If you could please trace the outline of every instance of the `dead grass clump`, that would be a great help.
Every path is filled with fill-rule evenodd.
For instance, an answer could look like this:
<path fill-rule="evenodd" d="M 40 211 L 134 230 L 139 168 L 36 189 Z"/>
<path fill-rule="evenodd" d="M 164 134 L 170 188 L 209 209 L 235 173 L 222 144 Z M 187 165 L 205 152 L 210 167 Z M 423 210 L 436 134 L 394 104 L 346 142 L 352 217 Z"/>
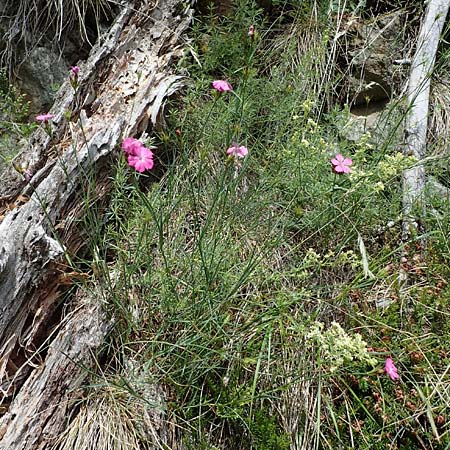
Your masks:
<path fill-rule="evenodd" d="M 12 63 L 18 48 L 24 48 L 26 54 L 51 31 L 52 40 L 60 42 L 64 34 L 69 31 L 78 33 L 81 42 L 89 41 L 87 26 L 87 20 L 92 20 L 98 26 L 101 17 L 108 17 L 111 11 L 111 3 L 107 0 L 5 0 L 1 10 L 4 20 L 6 31 L 3 36 L 4 41 L 3 60 L 8 67 L 12 67 Z"/>
<path fill-rule="evenodd" d="M 164 395 L 159 387 L 150 383 L 140 374 L 131 387 L 129 378 L 126 382 L 119 379 L 110 380 L 103 386 L 98 387 L 83 403 L 77 414 L 53 448 L 60 450 L 106 450 L 113 449 L 118 450 L 139 449 L 137 448 L 156 450 L 167 448 L 167 426 L 164 420 Z"/>

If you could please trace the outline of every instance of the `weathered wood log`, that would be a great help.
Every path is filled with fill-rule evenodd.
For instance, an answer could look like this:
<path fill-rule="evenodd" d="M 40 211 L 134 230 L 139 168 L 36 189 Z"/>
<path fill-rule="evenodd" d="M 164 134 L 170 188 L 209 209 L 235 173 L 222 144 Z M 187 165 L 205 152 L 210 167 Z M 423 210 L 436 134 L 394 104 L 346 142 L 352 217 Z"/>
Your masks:
<path fill-rule="evenodd" d="M 0 397 L 2 401 L 0 413 L 0 450 L 51 448 L 54 438 L 64 427 L 69 391 L 81 373 L 81 367 L 90 367 L 93 362 L 89 352 L 98 347 L 106 329 L 104 316 L 91 304 L 84 302 L 76 305 L 77 311 L 57 325 L 58 332 L 49 329 L 61 313 L 61 295 L 70 277 L 65 268 L 82 245 L 83 237 L 76 221 L 95 199 L 89 198 L 86 205 L 86 186 L 94 187 L 94 195 L 105 199 L 110 188 L 108 178 L 123 137 L 137 135 L 155 124 L 165 99 L 183 85 L 183 78 L 171 71 L 171 63 L 183 50 L 181 35 L 191 21 L 191 7 L 180 0 L 162 0 L 152 5 L 146 1 L 124 4 L 108 34 L 94 47 L 88 60 L 80 65 L 79 86 L 75 92 L 68 82 L 62 87 L 51 111 L 54 116 L 51 137 L 42 128 L 33 135 L 15 166 L 28 167 L 33 176 L 28 183 L 12 168 L 5 177 L 0 193 Z M 92 336 L 84 325 L 92 323 Z"/>
<path fill-rule="evenodd" d="M 427 147 L 426 143 L 428 123 L 428 116 L 430 85 L 430 80 L 434 65 L 439 41 L 450 4 L 450 0 L 429 0 L 418 39 L 416 52 L 412 61 L 407 94 L 408 110 L 405 120 L 405 139 L 404 154 L 414 156 L 418 162 L 414 167 L 403 171 L 403 237 L 405 241 L 409 240 L 412 233 L 419 228 L 420 219 L 423 218 L 425 205 L 424 199 L 425 177 L 425 168 L 421 161 L 425 158 Z"/>
<path fill-rule="evenodd" d="M 93 367 L 96 353 L 103 342 L 108 328 L 108 323 L 97 299 L 87 295 L 76 300 L 77 308 L 64 318 L 60 331 L 50 345 L 44 361 L 32 371 L 29 376 L 0 422 L 0 449 L 45 449 L 58 438 L 66 422 L 66 414 L 70 407 L 71 394 L 80 386 L 87 374 L 86 367 Z"/>

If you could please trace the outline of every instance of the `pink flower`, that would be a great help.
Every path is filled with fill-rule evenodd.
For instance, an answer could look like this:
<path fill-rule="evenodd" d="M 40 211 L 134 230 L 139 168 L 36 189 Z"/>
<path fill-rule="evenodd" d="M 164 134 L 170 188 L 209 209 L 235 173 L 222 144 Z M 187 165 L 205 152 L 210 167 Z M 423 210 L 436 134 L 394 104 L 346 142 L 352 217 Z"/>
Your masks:
<path fill-rule="evenodd" d="M 77 66 L 73 66 L 70 68 L 71 74 L 69 78 L 69 81 L 74 91 L 76 91 L 78 87 L 78 76 L 80 68 Z"/>
<path fill-rule="evenodd" d="M 232 91 L 233 88 L 229 82 L 222 80 L 214 80 L 212 84 L 213 88 L 217 90 L 219 92 L 223 92 Z"/>
<path fill-rule="evenodd" d="M 244 158 L 248 153 L 248 149 L 244 146 L 239 146 L 238 148 L 237 144 L 234 144 L 233 146 L 227 149 L 227 154 L 235 158 Z"/>
<path fill-rule="evenodd" d="M 53 118 L 54 118 L 54 115 L 50 113 L 45 113 L 47 114 L 43 114 L 36 116 L 36 120 L 40 122 L 46 123 Z"/>
<path fill-rule="evenodd" d="M 344 158 L 344 156 L 340 154 L 335 154 L 335 158 L 331 159 L 332 168 L 333 172 L 338 173 L 336 174 L 350 173 L 351 171 L 350 167 L 353 163 L 351 159 L 349 158 Z"/>
<path fill-rule="evenodd" d="M 253 37 L 255 33 L 255 29 L 254 25 L 251 25 L 248 30 L 248 35 L 249 37 Z"/>
<path fill-rule="evenodd" d="M 29 182 L 33 176 L 33 174 L 31 170 L 29 169 L 25 169 L 23 170 L 23 174 L 24 176 L 26 181 Z"/>
<path fill-rule="evenodd" d="M 136 151 L 137 150 L 142 147 L 144 147 L 144 145 L 138 140 L 134 138 L 130 137 L 128 137 L 122 141 L 122 148 L 125 153 L 129 155 L 134 155 Z"/>
<path fill-rule="evenodd" d="M 143 172 L 152 169 L 154 165 L 153 157 L 153 153 L 147 148 L 143 146 L 134 149 L 134 154 L 129 154 L 127 159 L 130 166 L 135 168 L 139 172 Z"/>
<path fill-rule="evenodd" d="M 123 151 L 127 154 L 127 158 L 128 164 L 132 167 L 134 167 L 137 171 L 142 172 L 152 169 L 154 165 L 153 156 L 153 152 L 149 149 L 144 146 L 142 142 L 137 139 L 129 137 L 122 141 L 122 147 Z"/>
<path fill-rule="evenodd" d="M 389 356 L 386 360 L 385 365 L 385 370 L 389 377 L 394 381 L 398 380 L 400 378 L 398 374 L 397 369 L 393 361 Z"/>

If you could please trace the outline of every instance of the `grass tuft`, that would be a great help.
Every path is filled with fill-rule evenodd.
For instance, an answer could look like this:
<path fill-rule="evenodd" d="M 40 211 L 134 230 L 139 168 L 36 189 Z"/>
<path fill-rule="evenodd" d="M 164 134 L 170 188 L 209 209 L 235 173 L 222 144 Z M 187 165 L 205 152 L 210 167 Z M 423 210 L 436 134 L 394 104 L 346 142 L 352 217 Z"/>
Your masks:
<path fill-rule="evenodd" d="M 82 42 L 89 42 L 90 37 L 86 23 L 93 18 L 97 27 L 101 17 L 109 16 L 112 9 L 110 0 L 21 0 L 17 1 L 5 0 L 0 8 L 1 16 L 7 19 L 4 22 L 5 31 L 2 33 L 5 46 L 2 50 L 2 59 L 6 67 L 12 68 L 18 48 L 24 49 L 26 54 L 37 44 L 51 35 L 54 43 L 62 41 L 68 31 L 75 31 Z"/>

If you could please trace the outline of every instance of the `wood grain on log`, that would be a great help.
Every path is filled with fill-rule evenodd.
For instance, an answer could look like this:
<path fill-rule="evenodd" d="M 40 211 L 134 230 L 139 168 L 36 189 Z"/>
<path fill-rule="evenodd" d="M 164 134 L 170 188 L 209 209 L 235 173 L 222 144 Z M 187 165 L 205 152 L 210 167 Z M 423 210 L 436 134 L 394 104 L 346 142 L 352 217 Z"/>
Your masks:
<path fill-rule="evenodd" d="M 56 440 L 66 423 L 66 414 L 70 406 L 71 395 L 80 385 L 87 375 L 86 367 L 92 367 L 96 353 L 103 342 L 109 326 L 99 303 L 94 297 L 87 295 L 76 300 L 77 308 L 65 318 L 60 330 L 50 345 L 44 361 L 29 376 L 0 422 L 0 446 L 1 450 L 14 449 L 45 449 Z"/>
<path fill-rule="evenodd" d="M 97 195 L 106 196 L 109 186 L 108 176 L 112 171 L 122 137 L 137 135 L 155 124 L 165 98 L 183 85 L 183 79 L 171 71 L 171 63 L 184 50 L 180 36 L 190 23 L 191 11 L 189 5 L 178 0 L 163 0 L 151 5 L 147 2 L 125 3 L 106 37 L 97 43 L 86 62 L 80 64 L 79 87 L 75 93 L 68 82 L 63 86 L 51 111 L 55 115 L 51 138 L 42 129 L 35 132 L 19 161 L 35 174 L 27 184 L 12 169 L 7 176 L 0 193 L 13 207 L 4 211 L 0 224 L 0 386 L 4 401 L 3 416 L 0 420 L 0 450 L 50 448 L 55 436 L 63 429 L 69 394 L 74 382 L 81 376 L 82 367 L 92 365 L 91 351 L 98 348 L 105 334 L 105 320 L 97 305 L 82 302 L 73 313 L 59 324 L 57 333 L 48 329 L 56 311 L 60 314 L 66 262 L 73 257 L 79 246 L 73 244 L 79 237 L 78 219 L 85 210 L 85 186 L 94 182 Z M 26 200 L 14 207 L 13 201 L 19 196 Z"/>

